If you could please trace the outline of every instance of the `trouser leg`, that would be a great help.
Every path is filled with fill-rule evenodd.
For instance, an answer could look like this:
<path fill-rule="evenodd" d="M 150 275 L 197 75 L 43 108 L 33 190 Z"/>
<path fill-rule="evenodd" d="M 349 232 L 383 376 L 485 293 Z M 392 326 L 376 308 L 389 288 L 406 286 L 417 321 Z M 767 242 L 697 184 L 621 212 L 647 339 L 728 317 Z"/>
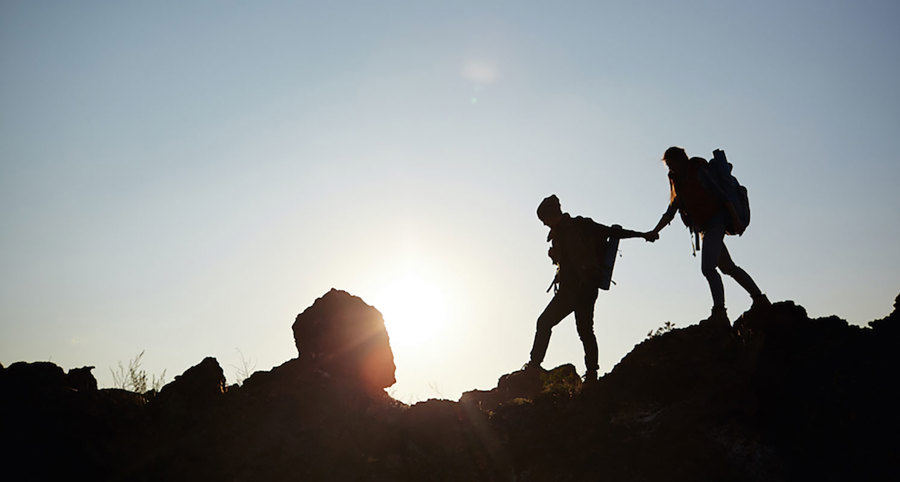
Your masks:
<path fill-rule="evenodd" d="M 584 358 L 586 369 L 589 371 L 599 369 L 598 356 L 598 347 L 593 328 L 593 319 L 595 304 L 597 296 L 596 290 L 591 290 L 593 293 L 586 293 L 576 302 L 575 312 L 576 328 L 584 348 Z"/>
<path fill-rule="evenodd" d="M 720 256 L 724 249 L 724 228 L 715 227 L 704 231 L 702 239 L 701 260 L 701 271 L 704 277 L 706 278 L 710 288 L 714 307 L 725 307 L 724 289 L 721 277 L 716 268 L 719 263 Z"/>
<path fill-rule="evenodd" d="M 730 276 L 754 298 L 762 294 L 761 291 L 748 273 L 734 263 L 726 247 L 723 243 L 718 263 L 719 269 L 725 274 Z"/>
<path fill-rule="evenodd" d="M 544 359 L 550 340 L 552 328 L 558 324 L 569 314 L 574 310 L 574 297 L 565 292 L 561 289 L 552 299 L 538 318 L 537 323 L 535 336 L 530 356 L 531 363 L 540 364 Z"/>

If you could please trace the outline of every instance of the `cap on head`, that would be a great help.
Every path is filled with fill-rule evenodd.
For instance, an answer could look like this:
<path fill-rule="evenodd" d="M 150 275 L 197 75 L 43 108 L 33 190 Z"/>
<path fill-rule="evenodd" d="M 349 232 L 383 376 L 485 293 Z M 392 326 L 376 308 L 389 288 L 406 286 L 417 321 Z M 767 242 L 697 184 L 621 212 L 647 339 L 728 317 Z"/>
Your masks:
<path fill-rule="evenodd" d="M 667 162 L 684 162 L 688 160 L 688 157 L 684 148 L 676 146 L 674 146 L 667 149 L 664 154 L 663 160 Z"/>
<path fill-rule="evenodd" d="M 551 196 L 544 198 L 537 209 L 537 215 L 541 221 L 562 213 L 559 199 L 556 195 L 551 195 Z"/>

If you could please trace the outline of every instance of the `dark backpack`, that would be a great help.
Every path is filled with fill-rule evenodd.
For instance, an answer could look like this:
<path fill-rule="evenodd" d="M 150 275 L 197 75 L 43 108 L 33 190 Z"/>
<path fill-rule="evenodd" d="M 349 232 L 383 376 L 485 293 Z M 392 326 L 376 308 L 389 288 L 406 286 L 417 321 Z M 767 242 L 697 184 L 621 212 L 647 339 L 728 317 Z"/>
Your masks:
<path fill-rule="evenodd" d="M 618 238 L 601 235 L 595 222 L 589 218 L 578 217 L 572 218 L 572 227 L 567 231 L 566 258 L 573 264 L 568 269 L 578 273 L 581 280 L 590 285 L 606 290 L 610 287 L 612 272 L 618 247 Z M 559 247 L 554 239 L 554 245 L 551 249 L 551 258 L 558 267 L 561 260 L 554 253 Z M 622 227 L 614 224 L 613 229 Z M 552 289 L 558 278 L 551 285 Z"/>
<path fill-rule="evenodd" d="M 750 222 L 750 207 L 747 189 L 738 181 L 732 173 L 733 166 L 727 159 L 724 152 L 720 149 L 713 150 L 713 159 L 709 161 L 707 169 L 728 199 L 734 206 L 738 216 L 746 229 Z M 729 215 L 726 219 L 726 233 L 730 235 L 739 234 Z"/>
<path fill-rule="evenodd" d="M 612 276 L 618 250 L 619 239 L 612 235 L 605 239 L 602 243 L 598 243 L 598 253 L 602 253 L 602 263 L 600 272 L 601 274 L 598 280 L 598 287 L 603 290 L 610 290 L 610 283 L 615 284 L 612 280 Z M 621 230 L 621 225 L 612 225 L 612 229 Z"/>
<path fill-rule="evenodd" d="M 618 238 L 611 236 L 602 236 L 598 234 L 593 221 L 588 218 L 588 223 L 581 222 L 580 230 L 584 240 L 584 244 L 587 249 L 581 258 L 584 267 L 587 271 L 589 283 L 603 290 L 609 290 L 612 282 L 612 274 L 618 250 Z M 612 230 L 621 229 L 620 225 L 611 225 Z"/>

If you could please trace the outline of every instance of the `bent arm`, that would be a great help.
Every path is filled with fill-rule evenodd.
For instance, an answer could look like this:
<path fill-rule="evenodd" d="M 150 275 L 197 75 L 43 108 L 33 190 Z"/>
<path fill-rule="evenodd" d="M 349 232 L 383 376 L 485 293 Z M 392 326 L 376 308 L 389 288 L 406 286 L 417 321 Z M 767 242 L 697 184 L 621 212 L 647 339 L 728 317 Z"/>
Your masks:
<path fill-rule="evenodd" d="M 667 210 L 661 217 L 659 221 L 656 225 L 651 232 L 658 237 L 658 233 L 671 222 L 674 218 L 675 214 L 677 210 L 677 205 L 673 201 L 669 206 Z"/>

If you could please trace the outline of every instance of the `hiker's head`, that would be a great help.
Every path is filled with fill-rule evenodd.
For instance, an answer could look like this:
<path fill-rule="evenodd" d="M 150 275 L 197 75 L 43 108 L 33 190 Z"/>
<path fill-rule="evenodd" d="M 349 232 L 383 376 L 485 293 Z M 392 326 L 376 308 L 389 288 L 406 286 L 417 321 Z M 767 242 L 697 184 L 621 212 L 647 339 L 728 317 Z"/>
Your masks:
<path fill-rule="evenodd" d="M 558 198 L 555 194 L 545 198 L 540 204 L 537 209 L 537 216 L 546 226 L 553 227 L 562 217 L 562 213 L 560 203 Z"/>
<path fill-rule="evenodd" d="M 662 159 L 670 169 L 674 167 L 679 166 L 687 162 L 689 159 L 684 148 L 676 146 L 674 146 L 667 149 L 664 154 Z"/>
<path fill-rule="evenodd" d="M 689 159 L 684 148 L 676 146 L 672 146 L 665 151 L 662 159 L 666 164 L 669 169 L 670 202 L 674 201 L 676 197 L 676 178 L 684 172 L 684 166 L 687 166 Z"/>

